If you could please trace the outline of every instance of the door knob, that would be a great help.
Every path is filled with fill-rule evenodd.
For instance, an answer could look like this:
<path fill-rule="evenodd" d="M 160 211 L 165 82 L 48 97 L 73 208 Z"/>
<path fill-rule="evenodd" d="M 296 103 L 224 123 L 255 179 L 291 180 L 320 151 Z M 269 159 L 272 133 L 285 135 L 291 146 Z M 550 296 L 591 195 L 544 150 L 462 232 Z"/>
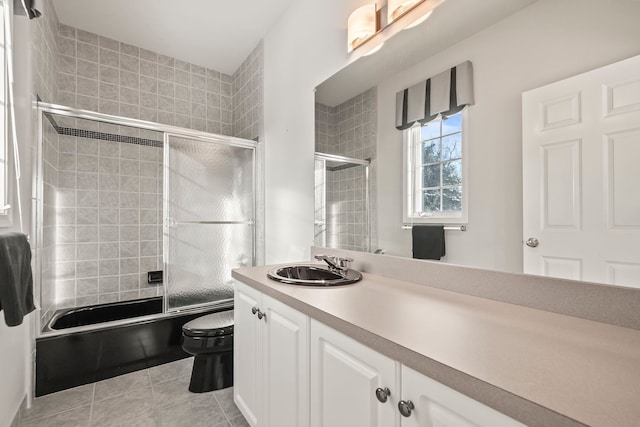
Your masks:
<path fill-rule="evenodd" d="M 402 416 L 406 417 L 410 417 L 411 414 L 414 409 L 414 405 L 412 401 L 408 400 L 407 401 L 401 400 L 398 404 L 398 409 Z"/>
<path fill-rule="evenodd" d="M 382 388 L 377 388 L 375 392 L 377 398 L 379 402 L 384 403 L 386 402 L 391 393 L 390 392 L 389 388 L 385 387 L 384 389 Z"/>
<path fill-rule="evenodd" d="M 539 243 L 538 239 L 532 237 L 526 240 L 526 245 L 533 248 L 537 247 L 539 244 Z"/>

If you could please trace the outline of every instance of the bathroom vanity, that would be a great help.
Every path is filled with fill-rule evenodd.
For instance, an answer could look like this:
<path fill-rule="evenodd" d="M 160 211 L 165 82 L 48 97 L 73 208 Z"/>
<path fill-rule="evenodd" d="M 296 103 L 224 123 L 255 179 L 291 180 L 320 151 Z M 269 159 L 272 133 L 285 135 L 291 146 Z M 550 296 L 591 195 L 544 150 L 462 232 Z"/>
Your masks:
<path fill-rule="evenodd" d="M 442 289 L 446 284 L 436 283 L 432 286 L 367 273 L 366 262 L 360 264 L 364 280 L 351 285 L 332 287 L 312 287 L 283 284 L 266 277 L 272 266 L 235 269 L 233 275 L 239 282 L 235 291 L 235 401 L 251 426 L 363 426 L 400 427 L 424 425 L 450 425 L 514 426 L 637 425 L 640 415 L 637 398 L 640 393 L 640 331 L 635 328 L 606 323 Z M 441 268 L 461 268 L 421 262 L 418 266 L 425 277 Z M 393 265 L 393 257 L 381 257 L 379 261 Z"/>

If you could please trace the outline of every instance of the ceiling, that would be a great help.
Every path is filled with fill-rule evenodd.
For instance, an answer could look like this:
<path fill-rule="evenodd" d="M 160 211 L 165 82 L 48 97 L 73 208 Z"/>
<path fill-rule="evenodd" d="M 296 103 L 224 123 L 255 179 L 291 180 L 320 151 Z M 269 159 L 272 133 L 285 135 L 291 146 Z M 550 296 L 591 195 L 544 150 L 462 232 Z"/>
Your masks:
<path fill-rule="evenodd" d="M 230 1 L 214 0 L 52 0 L 61 23 L 94 33 L 231 75 L 247 57 L 293 0 L 234 0 Z"/>
<path fill-rule="evenodd" d="M 317 102 L 330 106 L 336 106 L 376 85 L 380 82 L 408 68 L 494 24 L 531 4 L 537 0 L 448 0 L 437 7 L 426 21 L 414 28 L 398 32 L 388 39 L 385 39 L 385 34 L 390 28 L 384 30 L 352 54 L 353 62 L 318 86 L 315 98 Z M 369 44 L 373 45 L 384 42 L 383 47 L 377 52 L 369 56 L 363 56 L 358 50 L 366 50 L 370 48 Z"/>

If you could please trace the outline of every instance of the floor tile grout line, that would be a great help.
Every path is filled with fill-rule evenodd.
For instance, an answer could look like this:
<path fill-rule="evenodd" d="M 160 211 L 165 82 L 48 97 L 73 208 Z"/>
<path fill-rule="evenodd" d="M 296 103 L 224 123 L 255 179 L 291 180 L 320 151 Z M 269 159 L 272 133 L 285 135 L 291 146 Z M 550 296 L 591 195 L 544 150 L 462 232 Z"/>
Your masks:
<path fill-rule="evenodd" d="M 72 407 L 57 411 L 47 415 L 37 417 L 25 422 L 26 415 L 28 412 L 33 410 L 36 404 L 37 398 L 44 399 L 57 393 L 62 393 L 70 389 L 62 390 L 57 392 L 48 394 L 41 396 L 35 398 L 31 408 L 27 409 L 24 414 L 21 414 L 20 421 L 20 425 L 31 423 L 53 417 L 69 411 L 78 409 L 84 406 L 91 404 L 92 402 L 84 405 L 72 406 Z M 81 386 L 76 387 L 83 387 L 83 385 L 79 385 Z"/>
<path fill-rule="evenodd" d="M 141 390 L 149 387 L 147 386 L 138 386 L 140 387 L 135 387 L 131 389 L 120 390 L 114 394 L 104 398 L 96 399 L 95 393 L 93 400 L 98 403 L 106 400 L 121 396 L 128 393 Z M 95 383 L 97 389 L 97 384 L 101 382 L 107 381 L 124 376 L 135 374 L 138 374 L 142 371 L 136 371 L 125 374 L 99 381 Z M 149 369 L 143 369 L 146 371 Z M 149 382 L 151 382 L 150 380 L 149 378 Z"/>
<path fill-rule="evenodd" d="M 91 402 L 89 417 L 88 423 L 88 427 L 90 427 L 92 422 L 93 414 L 93 410 L 95 401 L 96 387 L 96 382 L 94 382 L 93 385 L 92 397 Z"/>
<path fill-rule="evenodd" d="M 160 418 L 160 414 L 156 398 L 156 393 L 154 388 L 154 384 L 151 378 L 151 375 L 150 368 L 147 368 L 146 370 L 149 381 L 153 403 L 153 413 L 158 419 Z"/>
<path fill-rule="evenodd" d="M 124 422 L 130 422 L 143 417 L 149 415 L 153 417 L 156 413 L 155 397 L 153 393 L 153 387 L 151 381 L 148 367 L 143 370 L 149 382 L 149 386 L 135 388 L 130 390 L 125 390 L 121 389 L 115 394 L 106 398 L 96 401 L 95 400 L 95 392 L 96 386 L 99 381 L 94 384 L 94 403 L 100 403 L 105 401 L 119 398 L 130 393 L 143 391 L 148 388 L 151 391 L 153 404 L 150 411 L 139 415 L 139 416 L 122 420 Z M 92 407 L 92 411 L 91 415 L 90 426 L 94 425 L 93 424 L 93 404 Z M 134 371 L 133 373 L 139 373 L 141 371 Z M 133 374 L 131 373 L 123 375 Z M 108 379 L 103 381 L 110 380 Z"/>
<path fill-rule="evenodd" d="M 228 423 L 232 422 L 231 421 L 230 417 L 229 417 L 220 401 L 214 390 L 213 396 L 215 400 L 220 408 Z"/>
<path fill-rule="evenodd" d="M 63 410 L 43 417 L 33 419 L 26 422 L 24 417 L 21 417 L 19 424 L 20 427 L 24 426 L 28 426 L 36 422 L 40 422 L 45 421 L 63 414 L 80 409 L 86 406 L 90 406 L 90 404 L 85 404 L 87 405 L 83 405 L 76 407 L 72 408 Z"/>

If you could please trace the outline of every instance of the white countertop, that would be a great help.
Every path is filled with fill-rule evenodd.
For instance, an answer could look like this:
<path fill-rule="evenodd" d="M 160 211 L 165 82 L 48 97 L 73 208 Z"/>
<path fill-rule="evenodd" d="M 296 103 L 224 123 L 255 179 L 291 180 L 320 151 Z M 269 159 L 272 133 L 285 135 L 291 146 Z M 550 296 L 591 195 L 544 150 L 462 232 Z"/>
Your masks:
<path fill-rule="evenodd" d="M 467 295 L 363 273 L 363 280 L 353 285 L 327 288 L 287 285 L 268 279 L 265 273 L 274 266 L 235 269 L 233 277 L 361 341 L 365 344 L 417 370 L 463 392 L 529 425 L 546 425 L 558 415 L 557 423 L 572 420 L 592 426 L 640 426 L 640 331 Z M 466 390 L 464 378 L 478 380 Z M 448 376 L 456 384 L 447 384 Z M 497 388 L 507 393 L 495 393 Z M 463 376 L 450 375 L 455 371 Z"/>

